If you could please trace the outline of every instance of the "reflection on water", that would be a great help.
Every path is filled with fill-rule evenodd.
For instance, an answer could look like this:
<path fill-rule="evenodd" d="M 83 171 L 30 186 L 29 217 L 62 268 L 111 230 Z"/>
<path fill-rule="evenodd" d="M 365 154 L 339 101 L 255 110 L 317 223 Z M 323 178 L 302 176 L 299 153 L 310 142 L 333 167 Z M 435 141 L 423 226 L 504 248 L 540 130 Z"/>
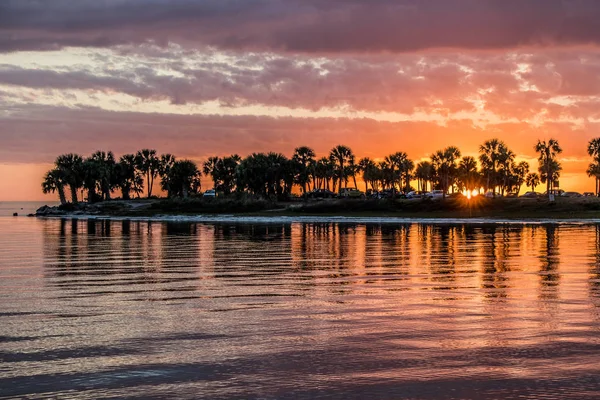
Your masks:
<path fill-rule="evenodd" d="M 252 398 L 600 398 L 599 354 L 600 300 L 600 226 L 538 225 L 380 225 L 319 223 L 255 225 L 141 222 L 137 221 L 15 220 L 0 219 L 0 397 L 100 398 L 105 397 Z"/>

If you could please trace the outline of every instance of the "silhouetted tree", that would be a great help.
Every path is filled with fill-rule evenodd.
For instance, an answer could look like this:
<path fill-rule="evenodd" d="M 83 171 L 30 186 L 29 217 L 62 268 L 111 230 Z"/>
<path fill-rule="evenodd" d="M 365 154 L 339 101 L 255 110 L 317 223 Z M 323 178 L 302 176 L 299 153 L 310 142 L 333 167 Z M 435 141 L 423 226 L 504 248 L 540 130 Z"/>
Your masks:
<path fill-rule="evenodd" d="M 346 171 L 345 167 L 350 161 L 354 156 L 350 148 L 342 145 L 338 145 L 331 150 L 330 155 L 330 159 L 336 166 L 339 179 L 339 189 L 341 190 L 343 185 L 345 185 L 346 181 L 345 175 Z M 335 182 L 334 184 L 334 192 L 335 190 Z"/>
<path fill-rule="evenodd" d="M 461 155 L 460 151 L 457 147 L 450 146 L 445 149 L 432 154 L 431 158 L 433 166 L 439 181 L 442 192 L 444 200 L 451 183 L 454 179 L 457 168 L 456 164 Z"/>
<path fill-rule="evenodd" d="M 117 185 L 121 190 L 123 199 L 127 200 L 131 199 L 131 192 L 135 193 L 139 196 L 143 189 L 143 179 L 136 167 L 135 155 L 131 154 L 124 154 L 116 165 Z"/>
<path fill-rule="evenodd" d="M 88 180 L 94 180 L 95 182 L 88 181 L 88 189 L 91 185 L 100 191 L 102 200 L 110 200 L 112 190 L 117 186 L 116 163 L 113 152 L 96 151 L 89 158 L 85 160 L 86 169 L 89 174 L 87 177 Z"/>
<path fill-rule="evenodd" d="M 65 182 L 65 175 L 60 169 L 56 168 L 47 172 L 42 183 L 42 190 L 44 194 L 58 192 L 61 205 L 66 204 L 66 198 L 64 190 Z"/>
<path fill-rule="evenodd" d="M 310 191 L 310 183 L 313 173 L 312 169 L 314 168 L 315 160 L 315 154 L 314 150 L 306 146 L 302 146 L 295 149 L 294 154 L 291 160 L 297 165 L 297 171 L 295 179 L 295 183 L 301 186 L 303 194 L 307 192 L 307 185 Z"/>
<path fill-rule="evenodd" d="M 435 176 L 435 172 L 431 162 L 427 161 L 423 161 L 418 163 L 416 167 L 415 176 L 419 183 L 419 190 L 424 191 L 428 190 L 428 183 L 432 182 Z"/>
<path fill-rule="evenodd" d="M 375 190 L 376 181 L 378 180 L 378 170 L 377 166 L 374 161 L 367 157 L 360 160 L 358 165 L 359 169 L 362 173 L 363 180 L 365 184 L 365 192 L 369 190 L 369 182 L 371 185 L 371 189 Z"/>
<path fill-rule="evenodd" d="M 528 187 L 531 187 L 531 191 L 535 192 L 535 188 L 539 185 L 540 181 L 540 176 L 536 173 L 529 173 L 526 178 L 525 182 Z"/>
<path fill-rule="evenodd" d="M 595 193 L 597 197 L 600 192 L 600 138 L 593 138 L 588 144 L 587 150 L 589 155 L 593 158 L 593 162 L 589 166 L 586 172 L 587 172 L 588 176 L 595 178 Z"/>
<path fill-rule="evenodd" d="M 221 159 L 218 157 L 209 157 L 207 161 L 204 162 L 203 166 L 203 170 L 204 174 L 211 177 L 213 182 L 213 186 L 214 190 L 217 190 L 219 186 L 219 164 L 221 163 Z"/>
<path fill-rule="evenodd" d="M 147 187 L 146 185 L 148 199 L 152 196 L 154 181 L 159 173 L 160 165 L 160 161 L 157 155 L 156 150 L 148 149 L 144 149 L 137 152 L 136 157 L 136 162 L 138 170 L 146 177 Z"/>
<path fill-rule="evenodd" d="M 464 156 L 459 163 L 457 171 L 457 182 L 460 190 L 462 191 L 467 190 L 471 192 L 477 187 L 479 187 L 481 177 L 477 169 L 477 162 L 474 157 L 468 156 Z"/>
<path fill-rule="evenodd" d="M 176 157 L 168 153 L 161 155 L 159 163 L 158 172 L 161 178 L 161 187 L 164 192 L 167 192 L 167 197 L 171 197 L 173 195 L 171 185 L 171 176 L 170 172 L 176 162 Z"/>
<path fill-rule="evenodd" d="M 485 187 L 486 191 L 492 190 L 494 198 L 496 194 L 496 187 L 500 185 L 500 181 L 503 181 L 508 176 L 510 168 L 510 164 L 514 159 L 514 153 L 507 148 L 506 144 L 498 139 L 494 138 L 486 141 L 480 146 L 479 150 L 480 154 L 479 158 L 482 173 L 486 178 L 486 182 Z M 502 169 L 503 174 L 501 177 L 498 169 Z"/>
<path fill-rule="evenodd" d="M 172 165 L 169 169 L 166 178 L 169 183 L 169 187 L 172 195 L 187 198 L 190 193 L 197 193 L 201 190 L 200 172 L 197 166 L 193 161 L 187 160 L 182 160 L 178 161 L 174 161 Z"/>
<path fill-rule="evenodd" d="M 83 178 L 84 174 L 83 167 L 83 157 L 76 154 L 70 153 L 58 156 L 55 162 L 55 167 L 61 171 L 64 181 L 69 186 L 71 191 L 72 203 L 74 204 L 78 203 L 77 192 L 83 185 Z"/>
<path fill-rule="evenodd" d="M 547 184 L 547 192 L 549 196 L 554 185 L 558 181 L 562 168 L 557 159 L 558 154 L 562 153 L 562 149 L 557 140 L 553 139 L 546 141 L 548 142 L 539 140 L 534 148 L 539 154 L 538 160 L 541 182 Z"/>

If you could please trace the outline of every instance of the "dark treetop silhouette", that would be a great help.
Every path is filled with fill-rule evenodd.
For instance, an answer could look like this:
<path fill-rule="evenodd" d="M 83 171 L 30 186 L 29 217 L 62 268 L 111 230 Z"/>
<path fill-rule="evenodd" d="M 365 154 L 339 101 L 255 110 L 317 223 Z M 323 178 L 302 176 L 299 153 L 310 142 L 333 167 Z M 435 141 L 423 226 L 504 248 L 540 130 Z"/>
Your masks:
<path fill-rule="evenodd" d="M 160 179 L 161 187 L 168 197 L 185 197 L 201 193 L 201 172 L 212 179 L 214 190 L 225 195 L 244 192 L 266 198 L 284 199 L 290 196 L 295 185 L 303 193 L 327 189 L 335 192 L 348 187 L 349 181 L 357 188 L 357 175 L 362 177 L 366 189 L 375 191 L 393 189 L 393 193 L 414 191 L 411 181 L 417 180 L 418 190 L 441 190 L 444 197 L 449 193 L 479 190 L 497 194 L 518 193 L 524 184 L 534 190 L 541 182 L 546 184 L 548 194 L 558 185 L 561 167 L 558 157 L 562 150 L 556 140 L 538 141 L 534 148 L 539 154 L 539 174 L 530 172 L 530 166 L 525 162 L 516 163 L 514 153 L 500 139 L 489 139 L 479 147 L 479 160 L 469 156 L 461 157 L 461 150 L 452 146 L 433 152 L 429 161 L 422 161 L 415 165 L 405 152 L 395 152 L 376 162 L 368 157 L 357 161 L 350 147 L 342 145 L 334 147 L 328 156 L 317 159 L 314 150 L 306 146 L 296 148 L 291 158 L 279 153 L 254 153 L 243 158 L 236 154 L 224 157 L 212 156 L 204 162 L 201 169 L 192 160 L 177 160 L 173 154 L 159 155 L 154 149 L 143 149 L 134 154 L 126 154 L 117 159 L 112 152 L 98 151 L 86 158 L 76 154 L 58 155 L 53 169 L 47 172 L 42 183 L 43 193 L 57 193 L 62 204 L 67 203 L 66 188 L 70 190 L 72 203 L 77 203 L 79 189 L 87 192 L 87 202 L 111 200 L 113 192 L 120 190 L 122 199 L 131 199 L 132 194 L 139 197 L 145 192 L 148 198 L 153 197 L 155 180 Z M 588 152 L 594 161 L 588 169 L 588 175 L 596 178 L 598 194 L 600 178 L 600 137 L 589 142 Z"/>

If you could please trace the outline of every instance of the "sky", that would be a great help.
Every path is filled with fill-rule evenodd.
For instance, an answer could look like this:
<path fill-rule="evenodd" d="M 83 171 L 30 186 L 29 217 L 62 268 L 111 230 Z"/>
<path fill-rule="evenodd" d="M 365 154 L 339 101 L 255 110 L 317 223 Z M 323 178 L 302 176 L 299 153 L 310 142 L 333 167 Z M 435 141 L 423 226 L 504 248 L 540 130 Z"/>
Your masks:
<path fill-rule="evenodd" d="M 336 144 L 348 145 L 358 157 L 380 158 L 401 150 L 416 162 L 449 145 L 459 146 L 463 154 L 477 156 L 480 143 L 497 136 L 536 171 L 538 162 L 533 148 L 538 139 L 556 138 L 563 148 L 561 187 L 568 190 L 593 191 L 595 182 L 584 174 L 590 161 L 586 151 L 587 141 L 600 135 L 600 1 L 594 0 L 64 0 L 4 0 L 0 2 L 0 201 L 54 199 L 41 193 L 40 181 L 58 154 L 72 152 L 88 155 L 97 150 L 112 150 L 117 156 L 147 147 L 199 162 L 211 157 L 273 150 L 290 156 L 296 146 L 309 145 L 322 157 Z"/>

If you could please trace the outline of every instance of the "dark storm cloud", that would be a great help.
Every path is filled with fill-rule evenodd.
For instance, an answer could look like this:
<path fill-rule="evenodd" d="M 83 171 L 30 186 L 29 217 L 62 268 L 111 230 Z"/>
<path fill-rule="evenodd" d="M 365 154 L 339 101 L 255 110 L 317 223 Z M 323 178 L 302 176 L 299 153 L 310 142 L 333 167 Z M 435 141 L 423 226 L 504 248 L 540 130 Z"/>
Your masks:
<path fill-rule="evenodd" d="M 212 46 L 228 49 L 311 52 L 366 52 L 381 51 L 402 52 L 433 48 L 491 49 L 535 45 L 599 44 L 600 38 L 597 22 L 600 18 L 600 3 L 596 0 L 302 0 L 97 0 L 66 1 L 3 0 L 0 4 L 0 52 L 38 49 L 45 50 L 71 46 L 105 47 L 122 44 L 137 44 L 151 41 L 162 45 L 172 42 L 192 47 Z"/>

